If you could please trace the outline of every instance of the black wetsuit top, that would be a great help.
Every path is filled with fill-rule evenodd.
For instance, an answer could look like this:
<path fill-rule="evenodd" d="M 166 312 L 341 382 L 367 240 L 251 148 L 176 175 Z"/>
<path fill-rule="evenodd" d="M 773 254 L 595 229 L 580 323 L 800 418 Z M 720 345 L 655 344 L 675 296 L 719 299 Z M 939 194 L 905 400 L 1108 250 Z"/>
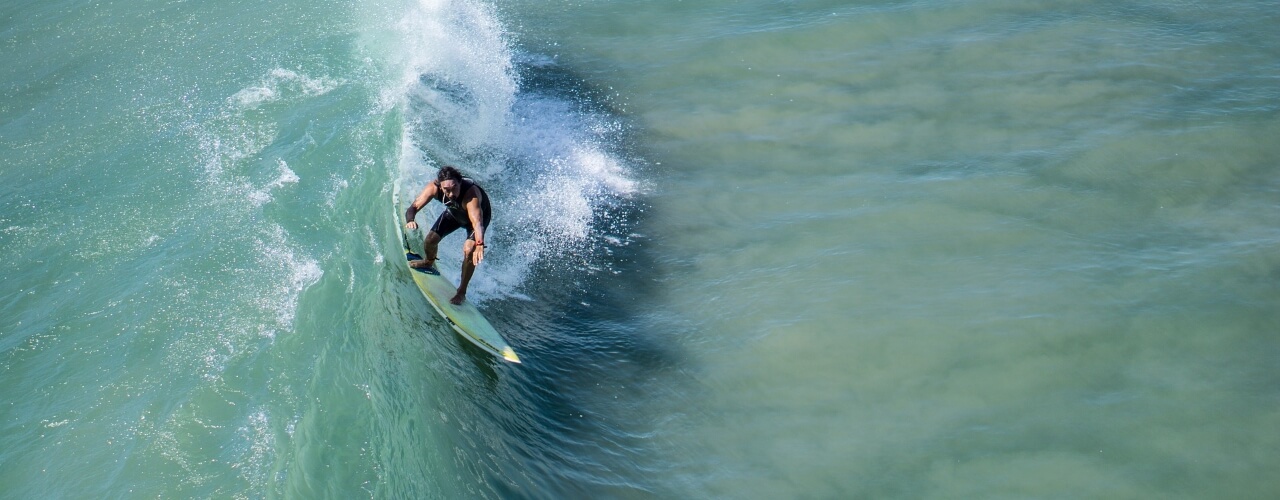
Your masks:
<path fill-rule="evenodd" d="M 443 189 L 438 189 L 434 199 L 441 202 L 445 207 L 445 213 L 449 215 L 453 218 L 463 227 L 471 229 L 471 223 L 465 205 L 457 200 L 451 200 L 447 202 L 444 198 L 444 194 Z M 483 188 L 469 178 L 463 178 L 461 182 L 461 188 L 460 192 L 464 198 L 473 186 L 479 191 L 481 211 L 482 211 L 482 222 L 483 226 L 488 227 L 491 217 L 491 208 L 489 198 Z"/>

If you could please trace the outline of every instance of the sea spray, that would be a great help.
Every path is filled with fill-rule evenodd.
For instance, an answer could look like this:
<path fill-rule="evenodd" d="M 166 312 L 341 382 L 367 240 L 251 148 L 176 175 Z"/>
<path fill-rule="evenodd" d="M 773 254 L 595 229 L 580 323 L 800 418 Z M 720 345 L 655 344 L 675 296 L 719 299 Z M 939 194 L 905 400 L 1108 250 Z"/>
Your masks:
<path fill-rule="evenodd" d="M 400 43 L 388 58 L 398 75 L 390 84 L 389 91 L 400 90 L 405 119 L 397 186 L 402 206 L 409 203 L 442 165 L 453 164 L 481 183 L 493 199 L 494 218 L 491 232 L 487 235 L 486 264 L 471 283 L 472 300 L 482 301 L 494 296 L 522 296 L 530 268 L 568 261 L 574 270 L 601 270 L 609 267 L 600 258 L 609 246 L 624 244 L 630 237 L 621 214 L 641 189 L 632 172 L 635 160 L 620 154 L 625 126 L 603 106 L 583 101 L 584 96 L 558 89 L 526 86 L 528 72 L 562 71 L 551 58 L 514 52 L 508 34 L 490 6 L 477 1 L 416 1 L 394 26 Z M 460 257 L 460 245 L 445 239 L 440 254 L 446 267 L 455 266 Z M 433 205 L 418 217 L 425 227 L 440 212 Z"/>

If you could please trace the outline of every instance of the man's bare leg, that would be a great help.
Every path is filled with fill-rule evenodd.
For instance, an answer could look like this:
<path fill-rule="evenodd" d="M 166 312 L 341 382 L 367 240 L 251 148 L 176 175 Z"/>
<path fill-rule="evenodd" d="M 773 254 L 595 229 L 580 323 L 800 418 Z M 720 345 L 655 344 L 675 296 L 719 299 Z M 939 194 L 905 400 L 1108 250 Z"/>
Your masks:
<path fill-rule="evenodd" d="M 442 237 L 433 231 L 428 231 L 423 243 L 423 259 L 419 260 L 409 261 L 409 267 L 420 269 L 427 268 L 432 268 L 437 257 L 438 249 L 438 244 Z"/>

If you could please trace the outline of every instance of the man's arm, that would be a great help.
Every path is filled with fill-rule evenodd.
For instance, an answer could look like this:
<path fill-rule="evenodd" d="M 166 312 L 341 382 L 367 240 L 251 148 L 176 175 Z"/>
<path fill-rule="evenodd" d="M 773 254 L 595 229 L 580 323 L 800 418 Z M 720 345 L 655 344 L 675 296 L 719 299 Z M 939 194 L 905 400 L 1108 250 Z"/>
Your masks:
<path fill-rule="evenodd" d="M 427 185 L 414 201 L 410 205 L 406 210 L 405 214 L 406 222 L 406 227 L 411 230 L 417 229 L 417 225 L 415 219 L 416 213 L 424 207 L 435 196 L 437 189 L 436 181 L 430 181 Z"/>
<path fill-rule="evenodd" d="M 484 241 L 485 243 L 484 234 L 485 228 L 482 224 L 483 220 L 482 207 L 481 202 L 483 194 L 478 188 L 472 187 L 473 195 L 465 205 L 467 209 L 467 214 L 474 232 L 475 247 L 473 252 L 474 258 L 474 264 L 478 265 L 483 259 Z"/>

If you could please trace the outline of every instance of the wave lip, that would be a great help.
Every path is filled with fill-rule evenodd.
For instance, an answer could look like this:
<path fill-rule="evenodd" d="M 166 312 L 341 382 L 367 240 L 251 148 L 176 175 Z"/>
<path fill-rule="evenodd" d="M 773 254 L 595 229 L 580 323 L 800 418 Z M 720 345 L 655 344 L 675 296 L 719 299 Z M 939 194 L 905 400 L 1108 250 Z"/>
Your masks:
<path fill-rule="evenodd" d="M 397 190 L 405 194 L 402 204 L 419 191 L 441 165 L 453 165 L 480 182 L 494 200 L 494 219 L 485 266 L 472 281 L 473 301 L 505 296 L 522 297 L 531 270 L 540 266 L 570 266 L 591 270 L 606 269 L 601 249 L 629 239 L 618 213 L 640 193 L 642 184 L 633 178 L 634 160 L 621 153 L 626 129 L 620 118 L 601 103 L 597 93 L 582 91 L 586 84 L 550 57 L 517 53 L 492 8 L 479 2 L 417 1 L 394 26 L 401 43 L 394 45 L 389 60 L 396 64 L 388 90 L 396 91 L 405 116 Z M 460 258 L 460 246 L 446 238 L 440 250 L 447 269 Z M 427 224 L 439 211 L 430 204 L 418 222 Z"/>

